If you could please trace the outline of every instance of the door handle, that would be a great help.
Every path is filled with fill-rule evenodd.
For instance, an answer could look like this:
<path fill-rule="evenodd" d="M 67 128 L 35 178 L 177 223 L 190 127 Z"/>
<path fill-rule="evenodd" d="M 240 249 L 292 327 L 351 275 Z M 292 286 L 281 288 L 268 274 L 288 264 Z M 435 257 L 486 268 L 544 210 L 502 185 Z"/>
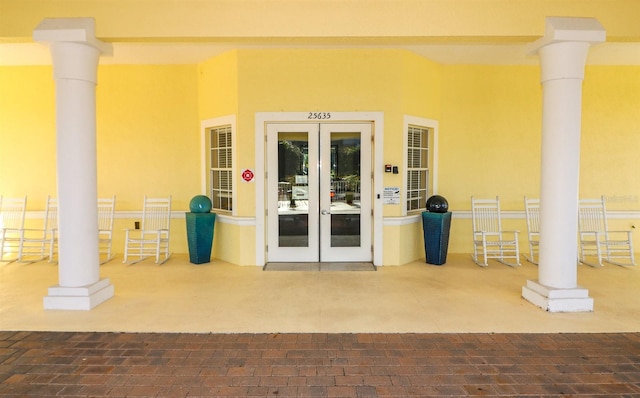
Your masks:
<path fill-rule="evenodd" d="M 321 210 L 321 214 L 323 215 L 327 215 L 331 213 L 330 212 L 326 210 Z"/>

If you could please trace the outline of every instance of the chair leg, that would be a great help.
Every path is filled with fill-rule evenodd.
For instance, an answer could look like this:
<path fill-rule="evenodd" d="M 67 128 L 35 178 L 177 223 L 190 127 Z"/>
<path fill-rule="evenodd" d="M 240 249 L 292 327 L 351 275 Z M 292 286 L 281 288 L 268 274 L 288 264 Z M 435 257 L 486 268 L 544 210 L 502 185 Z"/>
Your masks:
<path fill-rule="evenodd" d="M 166 253 L 164 259 L 163 259 L 157 263 L 159 264 L 160 265 L 161 265 L 165 263 L 169 260 L 170 256 L 170 253 Z"/>
<path fill-rule="evenodd" d="M 592 262 L 587 260 L 587 255 L 582 249 L 581 251 L 579 261 L 579 262 L 592 267 L 602 267 L 603 265 L 598 256 L 598 258 L 599 262 L 597 263 Z"/>
<path fill-rule="evenodd" d="M 485 267 L 488 266 L 488 262 L 487 251 L 486 241 L 484 239 L 483 241 L 483 255 L 484 263 L 483 263 Z"/>
<path fill-rule="evenodd" d="M 108 239 L 106 242 L 103 240 L 102 244 L 106 244 L 106 257 L 102 262 L 101 260 L 100 265 L 104 264 L 112 260 L 114 257 L 112 254 L 112 239 L 110 235 Z M 100 247 L 99 250 L 100 252 Z"/>
<path fill-rule="evenodd" d="M 125 244 L 123 258 L 123 263 L 127 263 L 128 259 L 129 249 L 129 230 L 127 229 L 125 233 Z"/>
<path fill-rule="evenodd" d="M 635 260 L 632 245 L 630 245 L 624 250 L 611 250 L 607 245 L 606 256 L 603 261 L 614 265 L 623 266 L 635 266 Z M 618 258 L 628 258 L 630 262 L 625 262 L 615 261 L 611 259 L 611 257 Z M 623 255 L 622 256 L 622 252 L 629 252 Z"/>
<path fill-rule="evenodd" d="M 168 261 L 169 258 L 171 254 L 169 252 L 168 242 L 163 242 L 159 239 L 157 246 L 156 263 L 160 265 L 161 265 Z M 161 261 L 160 259 L 161 254 L 164 257 Z"/>
<path fill-rule="evenodd" d="M 160 231 L 157 231 L 155 237 L 155 263 L 158 264 L 160 263 L 160 256 L 161 242 L 161 238 L 162 236 Z"/>
<path fill-rule="evenodd" d="M 475 263 L 479 266 L 483 267 L 487 267 L 488 265 L 487 261 L 486 246 L 484 241 L 482 241 L 482 254 L 484 261 L 485 262 L 481 262 L 480 263 L 478 250 L 480 246 L 477 242 L 474 242 L 474 254 L 472 257 Z"/>
<path fill-rule="evenodd" d="M 50 247 L 49 248 L 49 261 L 47 262 L 51 263 L 54 262 L 55 244 L 56 240 L 55 235 L 52 235 L 51 239 L 49 243 Z"/>
<path fill-rule="evenodd" d="M 101 260 L 100 265 L 102 265 L 110 261 L 115 257 L 111 252 L 111 242 L 109 242 L 107 249 L 106 257 L 102 262 Z"/>
<path fill-rule="evenodd" d="M 599 266 L 603 266 L 603 259 L 601 245 L 598 243 L 596 246 L 597 252 L 598 264 Z"/>
<path fill-rule="evenodd" d="M 505 260 L 503 255 L 501 253 L 501 257 L 498 258 L 498 261 L 501 263 L 511 267 L 516 267 L 521 266 L 521 264 L 519 258 L 519 253 L 516 249 L 515 258 L 515 262 L 513 263 L 509 262 Z"/>
<path fill-rule="evenodd" d="M 15 259 L 7 260 L 4 259 L 5 252 L 4 250 L 4 246 L 5 242 L 3 240 L 0 244 L 0 262 L 12 263 L 18 260 L 17 256 Z"/>
<path fill-rule="evenodd" d="M 530 241 L 529 245 L 530 249 L 529 254 L 529 256 L 525 256 L 526 260 L 535 265 L 538 265 L 538 260 L 537 262 L 536 258 L 534 246 Z"/>
<path fill-rule="evenodd" d="M 112 260 L 115 256 L 112 252 L 112 244 L 111 237 L 108 243 L 107 254 L 108 256 L 106 260 L 105 259 L 105 263 Z"/>

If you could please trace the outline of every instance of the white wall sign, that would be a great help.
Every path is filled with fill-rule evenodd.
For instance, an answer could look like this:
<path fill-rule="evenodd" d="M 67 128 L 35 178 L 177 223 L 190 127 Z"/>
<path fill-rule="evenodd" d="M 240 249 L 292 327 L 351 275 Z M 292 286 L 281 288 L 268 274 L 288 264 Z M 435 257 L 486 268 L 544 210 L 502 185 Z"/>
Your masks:
<path fill-rule="evenodd" d="M 383 196 L 383 204 L 400 204 L 400 188 L 398 187 L 384 187 Z"/>

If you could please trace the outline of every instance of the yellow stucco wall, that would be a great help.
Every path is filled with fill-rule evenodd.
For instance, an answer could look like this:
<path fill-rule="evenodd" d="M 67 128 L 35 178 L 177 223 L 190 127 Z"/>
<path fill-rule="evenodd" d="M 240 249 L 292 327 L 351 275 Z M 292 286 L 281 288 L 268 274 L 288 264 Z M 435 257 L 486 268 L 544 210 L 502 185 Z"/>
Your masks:
<path fill-rule="evenodd" d="M 541 87 L 539 81 L 539 66 L 489 66 L 456 65 L 443 68 L 442 117 L 440 125 L 439 168 L 439 193 L 448 199 L 451 211 L 470 211 L 470 196 L 486 198 L 500 196 L 503 210 L 523 210 L 523 196 L 539 197 L 540 171 Z M 459 253 L 472 251 L 471 219 L 453 218 L 449 251 Z M 525 235 L 526 227 L 523 221 L 517 228 Z"/>
<path fill-rule="evenodd" d="M 487 197 L 498 195 L 504 198 L 504 209 L 521 208 L 522 195 L 536 196 L 539 190 L 541 109 L 541 88 L 539 82 L 539 68 L 534 66 L 445 66 L 443 74 L 443 111 L 440 125 L 439 178 L 440 193 L 448 198 L 451 209 L 470 209 L 470 196 Z"/>
<path fill-rule="evenodd" d="M 636 66 L 587 66 L 583 91 L 584 95 L 583 104 L 581 150 L 580 197 L 598 197 L 603 194 L 611 197 L 608 204 L 611 209 L 632 210 L 640 210 L 640 174 L 637 169 L 639 164 L 637 154 L 640 149 L 640 77 L 640 67 Z"/>
<path fill-rule="evenodd" d="M 191 198 L 200 192 L 199 124 L 197 117 L 197 78 L 195 65 L 146 66 L 142 65 L 104 65 L 99 68 L 99 81 L 97 92 L 98 196 L 117 195 L 117 210 L 141 210 L 144 195 L 155 197 L 172 195 L 172 208 L 174 212 L 186 211 Z M 183 218 L 173 218 L 172 223 L 171 250 L 178 253 L 187 253 L 185 223 Z M 115 229 L 114 246 L 118 252 L 123 247 L 121 230 Z M 116 225 L 132 229 L 134 220 L 120 219 Z"/>
<path fill-rule="evenodd" d="M 237 51 L 230 51 L 210 59 L 198 65 L 198 113 L 200 121 L 231 115 L 236 115 L 238 111 L 238 82 Z M 252 261 L 247 262 L 243 253 L 248 250 L 243 250 L 240 235 L 242 227 L 228 223 L 221 222 L 219 217 L 214 229 L 214 245 L 211 254 L 217 258 L 237 264 L 250 264 L 255 262 L 255 257 Z M 209 179 L 208 171 L 205 178 Z M 237 179 L 233 184 L 238 184 Z M 256 247 L 254 242 L 251 247 Z M 199 134 L 205 133 L 201 130 Z M 210 142 L 205 139 L 205 143 Z M 207 185 L 207 189 L 211 188 Z"/>
<path fill-rule="evenodd" d="M 347 112 L 366 111 L 384 111 L 384 162 L 403 166 L 403 116 L 409 113 L 415 116 L 437 119 L 439 112 L 440 66 L 408 51 L 362 49 L 358 50 L 239 50 L 239 101 L 238 136 L 242 138 L 242 148 L 238 150 L 238 169 L 255 168 L 254 136 L 246 133 L 252 129 L 256 112 L 337 111 Z M 403 264 L 415 258 L 414 242 L 404 238 L 407 228 L 413 231 L 414 225 L 397 228 L 384 227 L 383 264 Z M 256 198 L 255 185 L 238 183 L 238 197 L 248 198 L 239 207 L 239 213 L 254 215 L 255 203 L 249 198 Z M 382 174 L 383 186 L 402 186 L 402 174 Z M 388 205 L 383 208 L 384 216 L 402 216 L 402 207 L 398 205 Z M 250 248 L 252 241 L 248 235 L 243 235 L 243 248 Z"/>
<path fill-rule="evenodd" d="M 524 211 L 523 196 L 539 197 L 540 174 L 541 120 L 542 88 L 539 81 L 539 66 L 485 66 L 455 65 L 443 67 L 443 109 L 440 127 L 440 193 L 448 198 L 451 211 L 470 211 L 470 196 L 489 197 L 500 195 L 504 211 Z M 635 110 L 640 104 L 640 67 L 588 66 L 583 87 L 583 101 L 581 153 L 580 196 L 596 198 L 603 194 L 609 198 L 608 206 L 611 210 L 640 211 L 640 178 L 636 172 L 635 153 L 640 146 L 639 115 Z M 450 252 L 465 253 L 472 249 L 471 222 L 469 218 L 454 218 L 451 231 Z M 526 221 L 522 218 L 504 220 L 504 228 L 521 230 L 521 247 L 526 248 Z M 627 229 L 639 220 L 615 220 L 611 223 Z M 640 234 L 634 234 L 636 247 L 640 247 Z"/>
<path fill-rule="evenodd" d="M 116 211 L 141 211 L 144 196 L 163 196 L 172 195 L 174 212 L 186 211 L 191 197 L 200 193 L 200 161 L 199 124 L 197 110 L 197 69 L 195 65 L 163 66 L 120 65 L 101 65 L 98 72 L 97 101 L 97 144 L 98 196 L 117 196 Z M 0 85 L 2 93 L 0 101 L 0 167 L 2 174 L 0 181 L 0 194 L 8 196 L 28 195 L 28 211 L 43 211 L 47 195 L 56 196 L 55 135 L 55 94 L 51 67 L 0 67 Z M 186 235 L 183 217 L 172 220 L 172 251 L 186 253 Z M 134 219 L 117 219 L 114 231 L 114 247 L 116 252 L 122 251 L 124 237 L 121 229 L 133 227 Z"/>
<path fill-rule="evenodd" d="M 243 136 L 243 150 L 238 152 L 238 164 L 240 168 L 255 168 L 253 125 L 256 112 L 353 111 L 385 111 L 385 131 L 394 131 L 386 128 L 393 119 L 399 120 L 402 92 L 399 55 L 397 51 L 383 50 L 239 50 L 239 95 L 240 101 L 238 125 L 239 134 Z M 238 209 L 242 214 L 254 214 L 255 203 L 249 200 Z M 241 185 L 239 195 L 255 197 L 254 185 Z"/>
<path fill-rule="evenodd" d="M 104 65 L 99 68 L 99 83 L 97 91 L 97 144 L 100 149 L 98 153 L 98 195 L 118 194 L 118 209 L 123 210 L 141 209 L 143 195 L 162 196 L 173 195 L 173 210 L 187 209 L 191 197 L 200 193 L 200 140 L 198 114 L 196 65 L 149 66 L 123 65 Z"/>
<path fill-rule="evenodd" d="M 204 120 L 229 115 L 235 115 L 238 111 L 238 61 L 237 51 L 233 50 L 212 58 L 198 65 L 198 110 L 200 120 Z"/>
<path fill-rule="evenodd" d="M 140 211 L 143 195 L 174 195 L 174 211 L 187 210 L 189 199 L 200 192 L 201 172 L 200 119 L 238 113 L 237 132 L 242 141 L 237 153 L 237 168 L 255 168 L 254 112 L 323 110 L 340 111 L 380 111 L 385 113 L 385 162 L 402 165 L 402 123 L 404 114 L 439 120 L 439 193 L 448 198 L 452 212 L 470 211 L 470 195 L 489 197 L 500 194 L 505 210 L 523 211 L 522 196 L 539 196 L 541 103 L 542 97 L 538 66 L 439 65 L 402 50 L 322 50 L 282 49 L 278 50 L 234 50 L 198 65 L 100 65 L 97 91 L 98 187 L 100 196 L 118 195 L 117 211 Z M 640 67 L 588 66 L 585 75 L 580 190 L 581 197 L 606 195 L 613 210 L 640 211 L 640 177 L 636 171 L 636 153 L 640 143 Z M 43 210 L 46 194 L 55 195 L 55 119 L 54 86 L 50 67 L 42 66 L 0 67 L 0 194 L 8 196 L 29 195 L 29 210 Z M 254 227 L 217 223 L 214 253 L 233 263 L 251 264 L 255 252 Z M 422 256 L 419 223 L 384 228 L 384 264 L 402 264 Z M 469 218 L 454 217 L 451 233 L 450 253 L 467 253 L 472 250 Z M 254 217 L 255 186 L 236 182 L 242 200 L 238 216 Z M 187 252 L 183 218 L 173 220 L 172 251 Z M 126 217 L 117 220 L 114 247 L 121 251 L 121 230 L 135 221 Z M 506 224 L 523 232 L 522 245 L 526 246 L 524 219 L 506 220 Z M 399 206 L 384 206 L 384 217 L 402 217 Z M 384 175 L 383 186 L 400 186 L 400 176 Z M 639 220 L 621 220 L 614 224 L 627 228 Z M 640 235 L 635 233 L 636 247 L 640 247 Z"/>
<path fill-rule="evenodd" d="M 9 197 L 23 196 L 29 193 L 29 207 L 44 209 L 47 195 L 55 194 L 56 185 L 55 130 L 54 85 L 51 67 L 41 66 L 29 66 L 27 67 L 0 67 L 0 194 Z"/>

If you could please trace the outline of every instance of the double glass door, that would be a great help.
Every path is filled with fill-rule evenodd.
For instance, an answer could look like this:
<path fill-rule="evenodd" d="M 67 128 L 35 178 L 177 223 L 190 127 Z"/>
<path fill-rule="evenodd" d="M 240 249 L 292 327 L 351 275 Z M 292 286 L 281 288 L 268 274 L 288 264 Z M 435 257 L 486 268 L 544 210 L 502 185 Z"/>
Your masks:
<path fill-rule="evenodd" d="M 267 185 L 268 189 L 267 230 L 267 257 L 269 262 L 315 262 L 372 261 L 371 230 L 372 211 L 371 206 L 371 125 L 366 123 L 274 123 L 267 125 Z"/>

